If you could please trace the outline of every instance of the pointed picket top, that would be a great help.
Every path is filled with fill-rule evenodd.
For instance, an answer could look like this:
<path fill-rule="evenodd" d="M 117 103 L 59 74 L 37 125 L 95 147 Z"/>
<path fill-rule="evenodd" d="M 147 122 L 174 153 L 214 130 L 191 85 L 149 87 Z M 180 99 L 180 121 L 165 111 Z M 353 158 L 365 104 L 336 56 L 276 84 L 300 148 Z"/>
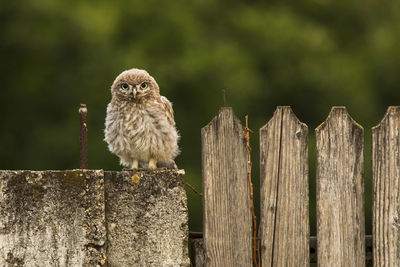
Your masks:
<path fill-rule="evenodd" d="M 218 128 L 220 127 L 220 122 L 225 120 L 233 122 L 232 123 L 233 129 L 237 130 L 235 131 L 237 132 L 243 136 L 243 134 L 242 129 L 243 129 L 242 125 L 240 121 L 235 115 L 233 111 L 232 107 L 221 107 L 217 115 L 206 125 L 201 129 L 201 134 L 205 133 L 212 128 L 213 128 L 218 132 L 222 129 Z"/>
<path fill-rule="evenodd" d="M 260 222 L 260 231 L 263 266 L 309 266 L 309 246 L 308 167 L 308 148 L 307 144 L 308 132 L 307 126 L 299 121 L 289 106 L 278 106 L 271 120 L 260 129 L 260 199 L 261 203 Z"/>
<path fill-rule="evenodd" d="M 268 129 L 269 126 L 274 123 L 274 120 L 281 120 L 284 114 L 286 115 L 284 116 L 288 116 L 297 123 L 302 125 L 302 127 L 307 127 L 307 125 L 301 122 L 295 114 L 292 109 L 291 106 L 277 106 L 276 110 L 274 112 L 273 116 L 265 125 L 260 128 L 260 132 Z"/>
<path fill-rule="evenodd" d="M 363 194 L 364 183 L 363 178 L 363 128 L 351 118 L 345 107 L 333 107 L 325 122 L 316 128 L 317 173 L 317 223 L 318 245 L 318 265 L 323 266 L 365 266 L 365 240 Z"/>
<path fill-rule="evenodd" d="M 207 125 L 201 130 L 202 140 L 203 208 L 203 223 L 205 258 L 206 266 L 252 266 L 252 255 L 251 240 L 252 228 L 249 187 L 247 176 L 248 167 L 247 156 L 247 150 L 241 123 L 234 115 L 232 108 L 225 107 L 220 109 L 219 114 Z"/>
<path fill-rule="evenodd" d="M 363 132 L 363 127 L 359 124 L 352 118 L 348 112 L 346 107 L 344 106 L 333 106 L 328 116 L 325 121 L 320 124 L 315 130 L 317 132 L 318 132 L 324 129 L 329 121 L 336 119 L 339 117 L 342 119 L 344 119 L 348 120 L 358 128 L 362 129 Z"/>
<path fill-rule="evenodd" d="M 383 127 L 387 126 L 387 122 L 392 118 L 396 118 L 400 117 L 400 106 L 389 106 L 387 109 L 385 114 L 381 121 L 380 120 L 379 124 L 371 128 L 373 132 L 378 130 Z"/>
<path fill-rule="evenodd" d="M 390 106 L 387 111 L 381 122 L 376 126 L 372 128 L 372 168 L 374 192 L 373 203 L 373 252 L 374 266 L 397 266 L 400 261 L 400 256 L 398 252 L 400 249 L 400 243 L 397 241 L 400 240 L 400 213 L 400 163 L 399 159 L 400 151 L 400 106 Z"/>

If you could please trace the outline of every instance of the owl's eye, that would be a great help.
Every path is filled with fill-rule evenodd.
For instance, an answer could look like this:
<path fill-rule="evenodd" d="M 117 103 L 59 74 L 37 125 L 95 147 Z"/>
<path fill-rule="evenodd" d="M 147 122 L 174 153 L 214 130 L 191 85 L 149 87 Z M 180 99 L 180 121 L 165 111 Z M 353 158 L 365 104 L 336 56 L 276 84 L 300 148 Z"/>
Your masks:
<path fill-rule="evenodd" d="M 146 89 L 148 87 L 148 83 L 146 82 L 144 82 L 140 84 L 140 86 L 142 89 Z"/>
<path fill-rule="evenodd" d="M 121 89 L 125 90 L 129 89 L 129 85 L 126 83 L 122 83 L 121 85 Z"/>

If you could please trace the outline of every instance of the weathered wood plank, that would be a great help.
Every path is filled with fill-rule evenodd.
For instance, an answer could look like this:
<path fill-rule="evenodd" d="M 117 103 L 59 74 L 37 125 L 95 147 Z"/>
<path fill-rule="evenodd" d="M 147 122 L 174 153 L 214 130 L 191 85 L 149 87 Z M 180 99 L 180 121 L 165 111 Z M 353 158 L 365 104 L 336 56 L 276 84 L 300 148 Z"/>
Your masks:
<path fill-rule="evenodd" d="M 308 266 L 310 261 L 309 254 L 309 234 L 308 157 L 308 127 L 299 121 L 291 109 L 291 107 L 277 107 L 273 117 L 265 126 L 260 129 L 260 172 L 261 180 L 260 197 L 261 201 L 260 234 L 262 245 L 262 260 L 263 266 Z"/>
<path fill-rule="evenodd" d="M 251 240 L 252 226 L 250 207 L 249 186 L 247 176 L 248 165 L 247 160 L 247 152 L 243 134 L 243 128 L 238 120 L 234 115 L 232 108 L 222 108 L 217 116 L 206 126 L 202 130 L 202 161 L 203 183 L 203 217 L 204 241 L 206 266 L 214 266 L 218 267 L 229 266 L 252 266 Z"/>
<path fill-rule="evenodd" d="M 317 167 L 317 223 L 318 245 L 318 266 L 365 266 L 365 235 L 363 197 L 363 128 L 352 119 L 344 107 L 333 107 L 326 121 L 316 129 Z"/>
<path fill-rule="evenodd" d="M 400 106 L 390 106 L 386 114 L 380 124 L 372 129 L 372 166 L 374 191 L 373 208 L 373 236 L 374 266 L 400 266 L 400 162 Z"/>

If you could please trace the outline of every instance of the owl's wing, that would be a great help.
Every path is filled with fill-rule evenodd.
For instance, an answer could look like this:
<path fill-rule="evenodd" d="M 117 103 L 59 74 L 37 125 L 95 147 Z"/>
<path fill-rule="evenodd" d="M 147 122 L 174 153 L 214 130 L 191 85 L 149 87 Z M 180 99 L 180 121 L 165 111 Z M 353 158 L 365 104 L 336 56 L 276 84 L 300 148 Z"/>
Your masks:
<path fill-rule="evenodd" d="M 169 122 L 172 126 L 175 126 L 174 116 L 171 102 L 165 97 L 161 95 L 160 100 L 165 110 L 167 118 Z"/>

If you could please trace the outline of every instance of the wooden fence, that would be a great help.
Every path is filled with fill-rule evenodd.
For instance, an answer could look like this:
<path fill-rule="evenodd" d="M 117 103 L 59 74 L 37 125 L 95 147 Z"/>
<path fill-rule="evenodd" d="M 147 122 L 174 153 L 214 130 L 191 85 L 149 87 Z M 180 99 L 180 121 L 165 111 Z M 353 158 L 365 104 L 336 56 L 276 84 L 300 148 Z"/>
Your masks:
<path fill-rule="evenodd" d="M 260 129 L 260 227 L 258 233 L 262 266 L 307 266 L 310 262 L 308 149 L 308 128 L 296 118 L 290 107 L 278 107 L 270 121 Z M 363 128 L 352 119 L 344 107 L 333 107 L 327 119 L 316 130 L 316 143 L 317 165 L 316 173 L 317 225 L 317 257 L 319 266 L 366 266 L 366 244 L 364 216 L 363 145 Z M 200 255 L 197 249 L 196 266 L 252 266 L 253 262 L 252 224 L 250 188 L 248 178 L 249 162 L 244 130 L 239 120 L 235 117 L 231 108 L 222 108 L 217 116 L 206 126 L 202 129 L 203 199 L 204 254 Z M 380 124 L 372 129 L 373 212 L 373 231 L 372 242 L 374 266 L 400 266 L 400 106 L 388 108 L 387 112 Z"/>

